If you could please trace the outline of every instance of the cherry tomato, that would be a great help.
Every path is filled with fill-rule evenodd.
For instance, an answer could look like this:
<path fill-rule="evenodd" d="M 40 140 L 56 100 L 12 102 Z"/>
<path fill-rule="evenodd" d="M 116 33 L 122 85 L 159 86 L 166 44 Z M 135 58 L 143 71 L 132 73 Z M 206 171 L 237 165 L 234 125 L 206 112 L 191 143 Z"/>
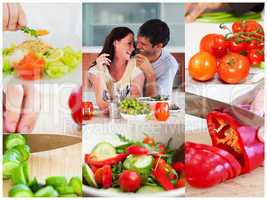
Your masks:
<path fill-rule="evenodd" d="M 256 49 L 251 49 L 249 52 L 248 56 L 249 60 L 252 65 L 256 65 L 264 61 L 264 53 L 262 48 L 262 50 Z"/>
<path fill-rule="evenodd" d="M 248 20 L 246 21 L 239 21 L 234 23 L 233 22 L 232 29 L 234 33 L 243 32 L 252 32 L 257 31 L 255 32 L 263 33 L 263 29 L 261 25 L 257 22 L 254 20 Z"/>
<path fill-rule="evenodd" d="M 227 83 L 234 84 L 239 83 L 244 80 L 245 80 L 248 75 L 250 66 L 248 58 L 244 56 L 237 53 L 229 53 L 223 57 L 218 68 L 218 72 L 220 79 Z"/>
<path fill-rule="evenodd" d="M 205 51 L 210 53 L 216 57 L 221 57 L 226 54 L 228 46 L 228 42 L 225 39 L 223 35 L 219 34 L 207 34 L 201 39 L 200 46 L 200 51 Z"/>
<path fill-rule="evenodd" d="M 131 145 L 133 146 L 129 146 L 127 149 L 127 151 L 129 154 L 138 155 L 144 155 L 148 154 L 148 149 L 147 149 L 144 147 L 136 145 Z"/>
<path fill-rule="evenodd" d="M 185 186 L 185 178 L 180 178 L 182 179 L 178 179 L 176 183 L 176 188 L 180 188 Z"/>
<path fill-rule="evenodd" d="M 127 170 L 124 170 L 121 174 L 119 178 L 119 183 L 120 187 L 123 192 L 134 192 L 138 189 L 140 188 L 141 184 L 141 178 L 136 172 Z"/>
<path fill-rule="evenodd" d="M 158 102 L 157 104 L 156 102 L 155 111 L 155 116 L 157 120 L 162 121 L 166 121 L 168 119 L 169 115 L 169 104 L 166 102 Z"/>
<path fill-rule="evenodd" d="M 26 80 L 34 80 L 41 79 L 44 73 L 45 66 L 45 62 L 44 59 L 40 58 L 38 58 L 36 54 L 33 52 L 29 52 L 21 61 L 14 66 L 15 71 L 19 78 Z"/>
<path fill-rule="evenodd" d="M 236 33 L 243 31 L 243 29 L 242 25 L 240 21 L 238 21 L 232 24 L 232 30 L 235 34 Z"/>
<path fill-rule="evenodd" d="M 112 170 L 110 166 L 111 165 L 106 165 L 96 170 L 95 175 L 95 177 L 96 183 L 102 186 L 104 187 L 102 188 L 110 188 L 112 185 Z"/>
<path fill-rule="evenodd" d="M 212 53 L 213 50 L 212 49 L 214 46 L 214 38 L 219 34 L 209 34 L 205 35 L 201 40 L 200 43 L 200 48 L 199 46 L 200 51 L 205 51 L 211 53 Z"/>
<path fill-rule="evenodd" d="M 146 136 L 143 141 L 144 144 L 147 144 L 153 146 L 151 147 L 155 146 L 155 141 L 153 137 L 147 136 Z"/>
<path fill-rule="evenodd" d="M 246 42 L 237 42 L 236 43 L 235 38 L 232 38 L 229 43 L 229 50 L 232 52 L 238 53 L 245 52 L 247 49 L 248 43 Z"/>
<path fill-rule="evenodd" d="M 76 88 L 72 91 L 68 101 L 69 109 L 70 107 L 71 111 L 72 118 L 77 124 L 82 125 L 83 120 L 83 116 L 82 99 L 82 89 L 83 88 L 79 87 L 77 88 Z"/>
<path fill-rule="evenodd" d="M 200 52 L 196 54 L 190 59 L 188 68 L 190 76 L 195 79 L 199 81 L 206 81 L 212 79 L 215 75 L 217 66 L 217 62 L 215 57 L 211 54 L 207 52 Z"/>

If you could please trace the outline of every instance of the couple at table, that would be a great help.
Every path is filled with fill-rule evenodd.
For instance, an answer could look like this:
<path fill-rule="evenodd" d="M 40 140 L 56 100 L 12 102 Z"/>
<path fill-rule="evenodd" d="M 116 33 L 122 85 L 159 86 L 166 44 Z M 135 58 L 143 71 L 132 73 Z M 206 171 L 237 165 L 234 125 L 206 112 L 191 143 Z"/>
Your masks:
<path fill-rule="evenodd" d="M 137 37 L 137 44 L 135 44 L 133 31 L 127 27 L 117 27 L 112 30 L 106 38 L 102 50 L 89 70 L 89 79 L 92 83 L 96 94 L 96 101 L 100 109 L 106 109 L 108 105 L 106 101 L 103 100 L 103 91 L 107 90 L 112 97 L 114 89 L 123 89 L 130 85 L 130 95 L 135 97 L 146 96 L 167 95 L 171 96 L 173 81 L 178 68 L 178 64 L 175 58 L 163 48 L 168 44 L 170 37 L 170 33 L 168 25 L 164 22 L 158 19 L 153 19 L 144 23 L 139 29 Z"/>

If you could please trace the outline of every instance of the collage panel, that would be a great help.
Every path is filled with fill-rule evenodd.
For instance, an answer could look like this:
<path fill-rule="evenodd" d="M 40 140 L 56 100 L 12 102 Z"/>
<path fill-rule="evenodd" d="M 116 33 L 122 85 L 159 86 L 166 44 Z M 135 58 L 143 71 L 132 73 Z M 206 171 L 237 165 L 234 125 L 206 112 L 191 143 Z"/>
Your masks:
<path fill-rule="evenodd" d="M 153 196 L 156 191 L 159 196 L 184 196 L 185 186 L 183 169 L 184 163 L 183 143 L 184 139 L 184 21 L 183 13 L 184 5 L 179 3 L 83 3 L 83 93 L 84 103 L 88 105 L 88 120 L 83 123 L 83 152 L 84 156 L 83 173 L 83 186 L 84 196 L 123 196 L 127 195 L 136 196 Z"/>
<path fill-rule="evenodd" d="M 4 26 L 3 39 L 3 136 L 3 197 L 77 197 L 82 195 L 82 174 L 81 165 L 82 147 L 81 128 L 82 118 L 80 113 L 82 100 L 82 95 L 80 87 L 82 83 L 82 22 L 81 3 L 3 3 L 3 16 L 11 20 L 15 11 L 20 16 L 16 27 Z M 59 9 L 61 13 L 58 15 Z"/>
<path fill-rule="evenodd" d="M 198 6 L 205 8 L 210 8 L 209 12 L 205 12 L 194 20 L 190 19 L 185 26 L 185 77 L 186 81 L 185 112 L 185 138 L 186 142 L 185 149 L 186 177 L 188 184 L 186 191 L 186 197 L 262 197 L 264 193 L 264 104 L 264 30 L 264 3 L 205 3 L 195 4 L 185 4 L 187 15 Z M 263 56 L 256 61 L 252 55 L 254 51 Z"/>

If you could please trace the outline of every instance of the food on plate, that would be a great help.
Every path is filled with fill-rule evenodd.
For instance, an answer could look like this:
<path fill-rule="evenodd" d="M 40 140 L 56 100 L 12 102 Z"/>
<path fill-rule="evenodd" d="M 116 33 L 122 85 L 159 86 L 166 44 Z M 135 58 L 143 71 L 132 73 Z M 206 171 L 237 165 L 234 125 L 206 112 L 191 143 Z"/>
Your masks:
<path fill-rule="evenodd" d="M 218 69 L 218 73 L 219 77 L 223 82 L 233 84 L 240 83 L 244 81 L 247 78 L 249 71 L 250 66 L 248 58 L 242 55 L 235 53 L 227 53 L 221 60 Z"/>
<path fill-rule="evenodd" d="M 69 181 L 63 176 L 51 176 L 46 178 L 44 184 L 37 181 L 35 176 L 32 180 L 30 177 L 29 161 L 30 153 L 30 149 L 24 136 L 19 134 L 9 134 L 4 143 L 3 168 L 3 176 L 4 180 L 10 179 L 12 183 L 12 187 L 9 191 L 8 196 L 11 197 L 61 197 L 65 196 L 76 197 L 82 195 L 82 181 L 80 177 L 72 177 Z"/>
<path fill-rule="evenodd" d="M 215 76 L 217 66 L 217 62 L 215 57 L 211 54 L 207 52 L 203 51 L 204 52 L 199 52 L 196 54 L 190 59 L 188 68 L 190 76 L 195 79 L 199 81 L 207 81 L 211 79 Z"/>
<path fill-rule="evenodd" d="M 108 142 L 101 142 L 96 145 L 90 153 L 85 154 L 85 163 L 83 166 L 83 176 L 85 183 L 91 187 L 109 189 L 111 188 L 118 189 L 122 192 L 131 192 L 142 193 L 161 192 L 167 190 L 184 187 L 183 175 L 184 167 L 184 160 L 180 160 L 176 162 L 173 161 L 174 150 L 169 147 L 169 141 L 167 145 L 156 142 L 153 137 L 146 135 L 143 141 L 134 141 L 129 139 L 122 135 L 116 134 L 123 143 L 121 145 L 115 146 Z"/>
<path fill-rule="evenodd" d="M 219 77 L 224 83 L 235 84 L 243 82 L 248 77 L 250 66 L 255 66 L 260 68 L 264 68 L 264 31 L 262 26 L 254 20 L 243 20 L 234 22 L 230 28 L 223 24 L 220 24 L 220 28 L 228 32 L 225 34 L 209 33 L 202 38 L 199 46 L 200 52 L 196 54 L 190 59 L 188 68 L 190 76 L 196 80 L 201 81 L 206 81 L 212 78 L 218 72 Z M 215 57 L 215 61 L 218 67 L 204 67 L 203 64 L 210 63 L 211 55 Z M 205 54 L 202 52 L 208 52 Z"/>
<path fill-rule="evenodd" d="M 24 80 L 32 80 L 41 79 L 45 75 L 49 78 L 59 78 L 74 70 L 81 62 L 81 53 L 74 51 L 71 47 L 67 46 L 62 49 L 53 47 L 45 42 L 39 39 L 25 41 L 18 45 L 14 44 L 9 47 L 3 50 L 3 55 L 4 63 L 3 70 L 4 74 L 11 74 L 15 73 L 18 77 Z"/>
<path fill-rule="evenodd" d="M 127 98 L 120 102 L 119 107 L 121 113 L 132 115 L 146 115 L 150 114 L 151 111 L 149 105 L 138 100 L 139 99 L 133 98 Z"/>
<path fill-rule="evenodd" d="M 264 160 L 264 143 L 257 138 L 257 129 L 253 127 L 243 125 L 229 114 L 217 111 L 213 111 L 208 114 L 207 119 L 208 130 L 212 141 L 212 145 L 200 144 L 189 142 L 185 142 L 185 176 L 188 183 L 193 186 L 203 188 L 213 186 L 226 180 L 231 179 L 244 173 L 248 173 L 258 167 L 261 166 Z"/>
<path fill-rule="evenodd" d="M 158 102 L 157 104 L 156 102 L 155 109 L 155 116 L 157 120 L 162 121 L 166 121 L 169 117 L 169 104 L 166 102 Z"/>

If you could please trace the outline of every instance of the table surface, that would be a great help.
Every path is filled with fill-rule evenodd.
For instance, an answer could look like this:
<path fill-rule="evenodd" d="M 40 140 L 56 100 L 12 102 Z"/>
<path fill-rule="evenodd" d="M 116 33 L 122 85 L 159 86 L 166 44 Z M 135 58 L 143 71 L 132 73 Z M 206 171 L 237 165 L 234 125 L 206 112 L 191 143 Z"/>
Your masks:
<path fill-rule="evenodd" d="M 192 187 L 188 185 L 186 189 L 186 196 L 191 197 L 249 197 L 264 197 L 264 168 L 265 167 L 261 166 L 247 174 L 244 174 L 234 178 L 226 181 L 213 187 L 202 189 Z M 185 135 L 185 140 L 194 142 L 207 144 L 211 144 L 210 138 L 206 129 L 201 130 L 203 131 L 197 131 L 187 132 Z"/>

